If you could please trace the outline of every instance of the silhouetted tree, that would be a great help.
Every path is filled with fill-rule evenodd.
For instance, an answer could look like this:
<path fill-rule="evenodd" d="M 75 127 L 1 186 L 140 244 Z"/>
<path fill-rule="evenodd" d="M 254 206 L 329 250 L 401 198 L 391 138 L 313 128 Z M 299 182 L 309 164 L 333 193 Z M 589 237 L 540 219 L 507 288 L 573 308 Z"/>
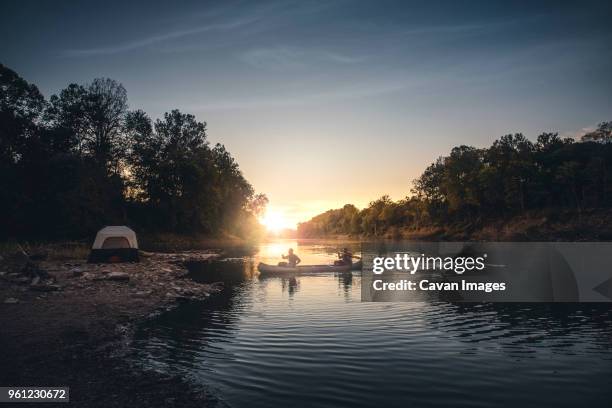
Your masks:
<path fill-rule="evenodd" d="M 358 212 L 353 206 L 346 205 L 341 209 L 327 211 L 298 226 L 299 236 L 310 237 L 334 234 L 360 234 L 374 236 L 394 236 L 399 228 L 417 228 L 458 224 L 465 228 L 491 220 L 501 219 L 533 210 L 571 210 L 580 215 L 587 208 L 611 208 L 612 185 L 608 176 L 612 162 L 612 122 L 602 122 L 595 131 L 583 137 L 580 144 L 569 138 L 561 139 L 557 133 L 544 133 L 538 136 L 535 144 L 519 133 L 506 135 L 497 140 L 487 149 L 479 149 L 469 146 L 460 146 L 453 148 L 448 156 L 439 158 L 424 171 L 413 183 L 412 196 L 396 202 L 385 196 L 370 203 L 368 207 Z M 345 221 L 350 216 L 351 222 Z"/>
<path fill-rule="evenodd" d="M 154 124 L 144 111 L 127 111 L 127 93 L 122 85 L 111 79 L 96 79 L 85 85 L 71 84 L 47 102 L 35 86 L 28 83 L 8 68 L 0 65 L 0 208 L 3 215 L 0 231 L 2 237 L 65 238 L 90 236 L 100 226 L 117 223 L 128 223 L 146 230 L 217 234 L 222 231 L 252 235 L 257 226 L 256 213 L 261 212 L 267 201 L 264 195 L 254 196 L 253 188 L 243 176 L 229 152 L 220 144 L 211 149 L 206 139 L 206 124 L 174 109 Z"/>
<path fill-rule="evenodd" d="M 52 95 L 50 99 L 50 106 L 46 116 L 54 128 L 61 129 L 69 139 L 66 144 L 77 150 L 81 154 L 89 155 L 110 172 L 120 173 L 121 160 L 125 158 L 127 147 L 122 131 L 127 107 L 127 93 L 124 87 L 112 79 L 104 78 L 96 78 L 89 84 L 83 85 L 71 84 L 57 95 Z"/>

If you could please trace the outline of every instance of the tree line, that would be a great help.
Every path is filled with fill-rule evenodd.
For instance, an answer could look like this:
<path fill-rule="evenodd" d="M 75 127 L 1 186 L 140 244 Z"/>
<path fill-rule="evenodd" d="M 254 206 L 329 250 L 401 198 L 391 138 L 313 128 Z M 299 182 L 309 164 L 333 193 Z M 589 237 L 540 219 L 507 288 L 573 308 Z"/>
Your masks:
<path fill-rule="evenodd" d="M 207 138 L 206 123 L 199 121 L 192 115 L 173 110 L 154 121 L 143 110 L 129 110 L 126 89 L 113 79 L 99 78 L 85 84 L 71 84 L 47 100 L 34 84 L 29 83 L 12 70 L 0 63 L 0 238 L 59 239 L 88 237 L 103 225 L 127 224 L 144 231 L 210 234 L 229 233 L 245 237 L 260 227 L 256 218 L 268 204 L 265 195 L 257 194 L 241 172 L 234 158 L 221 143 L 211 146 Z"/>
<path fill-rule="evenodd" d="M 460 224 L 476 226 L 530 212 L 568 210 L 580 215 L 587 209 L 610 209 L 612 202 L 612 122 L 603 122 L 596 129 L 584 135 L 577 141 L 572 138 L 561 138 L 558 133 L 542 133 L 534 143 L 520 133 L 506 135 L 498 139 L 488 149 L 463 145 L 453 148 L 448 156 L 437 158 L 413 183 L 412 194 L 398 201 L 393 201 L 386 195 L 370 203 L 368 207 L 360 210 L 351 204 L 318 215 L 307 222 L 298 225 L 298 236 L 311 237 L 342 234 L 374 236 L 393 235 L 402 229 L 416 229 Z"/>

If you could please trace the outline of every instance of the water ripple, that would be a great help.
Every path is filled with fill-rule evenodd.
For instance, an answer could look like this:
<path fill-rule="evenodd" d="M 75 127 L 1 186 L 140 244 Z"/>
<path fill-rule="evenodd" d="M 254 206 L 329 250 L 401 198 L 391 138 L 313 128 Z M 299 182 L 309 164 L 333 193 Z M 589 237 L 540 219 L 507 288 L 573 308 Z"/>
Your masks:
<path fill-rule="evenodd" d="M 140 329 L 134 347 L 136 360 L 158 370 L 181 372 L 213 389 L 232 407 L 300 406 L 345 407 L 464 406 L 468 407 L 534 406 L 608 406 L 611 393 L 608 382 L 612 375 L 612 312 L 608 306 L 591 305 L 455 304 L 441 302 L 423 303 L 360 303 L 360 277 L 356 274 L 350 278 L 332 275 L 300 277 L 294 280 L 252 278 L 252 266 L 224 264 L 223 268 L 239 267 L 248 272 L 243 279 L 234 278 L 223 293 L 203 303 L 186 304 Z"/>

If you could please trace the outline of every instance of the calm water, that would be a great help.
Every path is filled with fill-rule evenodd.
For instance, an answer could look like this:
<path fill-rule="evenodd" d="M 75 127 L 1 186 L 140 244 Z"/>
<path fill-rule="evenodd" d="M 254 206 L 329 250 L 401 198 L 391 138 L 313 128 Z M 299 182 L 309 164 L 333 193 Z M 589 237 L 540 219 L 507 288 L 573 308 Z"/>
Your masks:
<path fill-rule="evenodd" d="M 288 241 L 262 245 L 256 254 L 207 266 L 194 267 L 193 276 L 200 281 L 226 281 L 226 291 L 206 302 L 184 305 L 141 328 L 134 348 L 137 360 L 158 370 L 183 373 L 194 381 L 205 385 L 224 403 L 232 407 L 307 406 L 333 407 L 528 406 L 610 406 L 612 402 L 612 307 L 605 305 L 482 304 L 418 303 L 360 303 L 360 273 L 301 276 L 294 278 L 260 278 L 254 270 L 258 260 L 275 261 L 291 245 L 306 263 L 331 261 L 336 246 Z"/>

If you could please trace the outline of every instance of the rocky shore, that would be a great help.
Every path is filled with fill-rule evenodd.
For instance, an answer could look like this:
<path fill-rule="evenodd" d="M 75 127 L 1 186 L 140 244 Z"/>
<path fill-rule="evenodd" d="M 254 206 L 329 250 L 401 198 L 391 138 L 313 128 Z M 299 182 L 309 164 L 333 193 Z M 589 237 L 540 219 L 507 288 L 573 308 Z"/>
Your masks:
<path fill-rule="evenodd" d="M 190 278 L 187 266 L 190 262 L 209 262 L 219 257 L 219 252 L 141 253 L 141 262 L 130 264 L 89 264 L 83 259 L 65 261 L 49 260 L 43 255 L 29 255 L 21 250 L 0 258 L 0 353 L 0 386 L 69 386 L 72 406 L 95 407 L 128 406 L 132 407 L 183 406 L 209 406 L 218 404 L 207 392 L 177 376 L 144 370 L 129 363 L 130 343 L 135 325 L 175 306 L 180 302 L 199 301 L 221 290 L 223 284 L 200 284 Z"/>

